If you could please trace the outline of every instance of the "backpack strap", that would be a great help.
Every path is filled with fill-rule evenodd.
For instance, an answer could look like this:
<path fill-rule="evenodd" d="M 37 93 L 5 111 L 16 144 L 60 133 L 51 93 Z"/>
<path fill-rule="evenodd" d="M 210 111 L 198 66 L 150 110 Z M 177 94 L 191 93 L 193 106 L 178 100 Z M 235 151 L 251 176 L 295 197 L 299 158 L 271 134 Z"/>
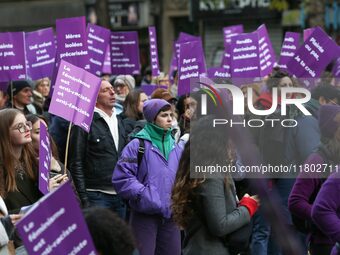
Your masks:
<path fill-rule="evenodd" d="M 145 146 L 144 139 L 142 139 L 138 138 L 139 142 L 138 153 L 137 157 L 138 167 L 138 169 L 140 165 L 144 155 L 145 151 Z"/>

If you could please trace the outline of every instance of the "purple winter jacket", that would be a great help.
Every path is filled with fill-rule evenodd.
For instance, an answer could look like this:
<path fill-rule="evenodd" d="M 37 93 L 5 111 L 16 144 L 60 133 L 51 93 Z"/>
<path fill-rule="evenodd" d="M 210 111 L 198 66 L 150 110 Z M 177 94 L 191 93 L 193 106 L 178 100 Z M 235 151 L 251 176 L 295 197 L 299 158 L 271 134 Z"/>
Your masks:
<path fill-rule="evenodd" d="M 314 201 L 311 201 L 315 196 L 320 189 L 324 181 L 320 177 L 317 173 L 312 174 L 310 173 L 300 173 L 298 177 L 295 182 L 290 194 L 288 201 L 288 206 L 290 211 L 298 217 L 312 222 L 312 208 Z M 307 239 L 311 241 L 316 244 L 328 244 L 332 245 L 335 243 L 331 240 L 320 231 L 316 231 L 309 234 Z M 319 153 L 312 153 L 305 162 L 305 164 L 312 165 L 324 164 L 326 162 Z M 305 176 L 308 175 L 308 178 Z"/>
<path fill-rule="evenodd" d="M 118 162 L 117 163 L 113 173 L 112 181 L 115 189 L 120 196 L 128 200 L 132 209 L 141 213 L 152 215 L 160 215 L 166 218 L 171 218 L 171 212 L 170 207 L 171 203 L 171 194 L 181 155 L 184 147 L 183 143 L 174 144 L 167 161 L 159 150 L 159 149 L 152 145 L 149 140 L 145 140 L 145 151 L 140 165 L 138 170 L 137 158 L 139 145 L 139 139 L 133 139 L 124 149 Z"/>
<path fill-rule="evenodd" d="M 318 194 L 313 205 L 312 212 L 312 218 L 315 223 L 322 232 L 326 235 L 334 242 L 340 242 L 340 186 L 340 173 L 335 173 L 330 176 L 323 185 Z M 334 247 L 331 254 L 339 254 Z M 340 169 L 340 165 L 338 165 L 338 172 Z"/>

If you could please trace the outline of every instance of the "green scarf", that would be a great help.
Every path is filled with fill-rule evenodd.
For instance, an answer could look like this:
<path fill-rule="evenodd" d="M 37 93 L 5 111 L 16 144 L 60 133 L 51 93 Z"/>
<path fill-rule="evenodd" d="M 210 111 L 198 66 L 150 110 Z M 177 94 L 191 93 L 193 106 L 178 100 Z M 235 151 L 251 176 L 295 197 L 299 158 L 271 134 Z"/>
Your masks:
<path fill-rule="evenodd" d="M 171 128 L 167 130 L 164 129 L 156 125 L 151 123 L 147 123 L 143 129 L 134 136 L 134 137 L 143 139 L 148 140 L 153 144 L 153 146 L 157 147 L 165 158 L 167 160 L 175 142 L 175 141 L 171 134 Z"/>

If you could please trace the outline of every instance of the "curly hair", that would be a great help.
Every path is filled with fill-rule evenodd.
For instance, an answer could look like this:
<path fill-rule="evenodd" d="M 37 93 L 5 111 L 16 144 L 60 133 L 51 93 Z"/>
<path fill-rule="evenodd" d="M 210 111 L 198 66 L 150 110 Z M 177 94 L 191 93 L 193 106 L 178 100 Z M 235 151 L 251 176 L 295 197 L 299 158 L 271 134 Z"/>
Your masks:
<path fill-rule="evenodd" d="M 173 214 L 173 219 L 181 228 L 185 228 L 187 226 L 188 222 L 191 217 L 193 213 L 193 209 L 189 206 L 192 201 L 194 194 L 194 190 L 206 179 L 190 178 L 190 171 L 188 170 L 190 167 L 190 139 L 186 145 L 181 158 L 179 165 L 179 169 L 177 173 L 176 178 L 175 184 L 172 193 L 172 206 L 171 206 Z"/>

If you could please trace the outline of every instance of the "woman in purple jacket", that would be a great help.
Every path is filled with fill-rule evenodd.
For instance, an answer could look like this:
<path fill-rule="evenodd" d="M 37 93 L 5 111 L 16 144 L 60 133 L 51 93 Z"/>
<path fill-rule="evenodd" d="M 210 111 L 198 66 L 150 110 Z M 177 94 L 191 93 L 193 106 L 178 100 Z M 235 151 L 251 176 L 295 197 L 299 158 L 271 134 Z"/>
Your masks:
<path fill-rule="evenodd" d="M 179 229 L 173 221 L 170 206 L 170 197 L 183 147 L 182 143 L 176 144 L 171 134 L 171 127 L 173 115 L 170 104 L 166 101 L 162 99 L 151 99 L 144 103 L 143 111 L 147 124 L 124 149 L 113 173 L 112 181 L 115 188 L 119 195 L 128 200 L 131 208 L 130 222 L 136 239 L 139 251 L 141 255 L 151 255 L 155 254 L 168 255 L 179 255 L 181 251 L 180 238 L 180 233 Z M 140 163 L 138 159 L 141 155 L 141 151 L 144 151 L 143 156 Z"/>
<path fill-rule="evenodd" d="M 336 242 L 336 244 L 331 251 L 331 255 L 340 255 L 340 195 L 339 197 L 340 189 L 340 164 L 333 169 L 336 173 L 330 176 L 327 180 L 323 185 L 318 194 L 313 205 L 312 212 L 312 218 L 315 223 L 322 232 L 334 243 Z M 325 254 L 324 252 L 319 254 Z"/>
<path fill-rule="evenodd" d="M 288 203 L 290 212 L 305 223 L 308 233 L 309 248 L 311 255 L 317 255 L 321 254 L 325 255 L 329 254 L 335 242 L 318 229 L 314 224 L 312 218 L 312 208 L 316 196 L 325 180 L 331 172 L 340 162 L 340 106 L 336 105 L 325 105 L 320 108 L 319 117 L 319 124 L 321 135 L 321 144 L 319 147 L 318 151 L 310 155 L 301 169 L 302 171 L 296 180 L 290 195 Z"/>

